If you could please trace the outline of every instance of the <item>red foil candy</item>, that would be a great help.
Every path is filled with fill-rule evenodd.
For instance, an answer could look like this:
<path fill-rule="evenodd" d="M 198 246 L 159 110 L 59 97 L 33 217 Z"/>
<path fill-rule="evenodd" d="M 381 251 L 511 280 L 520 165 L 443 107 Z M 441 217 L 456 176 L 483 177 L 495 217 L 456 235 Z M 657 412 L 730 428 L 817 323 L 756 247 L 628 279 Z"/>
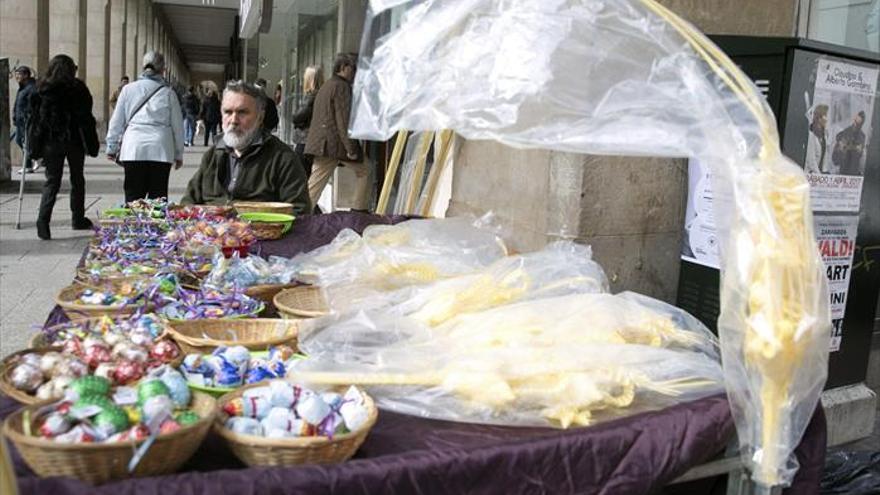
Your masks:
<path fill-rule="evenodd" d="M 172 361 L 179 356 L 179 348 L 174 343 L 167 340 L 160 340 L 154 344 L 150 350 L 150 356 L 155 359 L 167 363 Z"/>
<path fill-rule="evenodd" d="M 127 384 L 135 381 L 141 378 L 144 373 L 144 366 L 140 363 L 128 360 L 122 360 L 117 363 L 116 369 L 113 372 L 113 380 L 119 384 Z"/>
<path fill-rule="evenodd" d="M 111 361 L 111 352 L 108 346 L 104 345 L 95 345 L 85 348 L 83 358 L 88 366 L 93 369 L 97 367 L 99 364 Z"/>

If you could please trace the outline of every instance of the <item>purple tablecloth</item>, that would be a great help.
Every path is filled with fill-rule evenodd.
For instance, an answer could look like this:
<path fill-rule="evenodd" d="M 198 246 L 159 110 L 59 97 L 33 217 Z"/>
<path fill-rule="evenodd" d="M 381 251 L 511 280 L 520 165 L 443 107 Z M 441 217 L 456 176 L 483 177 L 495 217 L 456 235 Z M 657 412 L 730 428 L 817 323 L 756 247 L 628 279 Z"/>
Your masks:
<path fill-rule="evenodd" d="M 518 428 L 455 423 L 381 412 L 377 424 L 353 460 L 340 465 L 261 468 L 245 468 L 212 433 L 180 474 L 115 482 L 95 488 L 68 478 L 43 479 L 36 477 L 13 451 L 15 467 L 21 493 L 194 494 L 201 493 L 238 495 L 284 493 L 332 494 L 375 493 L 588 493 L 615 495 L 653 493 L 692 467 L 719 455 L 735 434 L 727 399 L 720 395 L 591 427 L 564 431 L 541 428 Z M 382 217 L 348 212 L 298 218 L 292 233 L 282 240 L 262 243 L 256 250 L 262 255 L 291 256 L 329 242 L 341 228 L 349 227 L 359 232 L 372 223 L 395 223 L 403 217 Z M 796 453 L 801 467 L 792 488 L 785 492 L 791 495 L 818 494 L 826 445 L 825 418 L 819 407 Z M 11 399 L 0 394 L 0 417 L 4 418 L 19 406 Z M 50 320 L 66 319 L 63 314 L 53 310 Z"/>

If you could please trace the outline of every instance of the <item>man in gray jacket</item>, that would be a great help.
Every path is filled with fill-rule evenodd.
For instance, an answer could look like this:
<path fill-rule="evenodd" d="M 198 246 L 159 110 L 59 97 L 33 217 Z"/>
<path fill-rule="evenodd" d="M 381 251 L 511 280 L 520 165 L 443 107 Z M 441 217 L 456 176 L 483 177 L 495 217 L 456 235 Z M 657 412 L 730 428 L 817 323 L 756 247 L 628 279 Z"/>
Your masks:
<path fill-rule="evenodd" d="M 177 170 L 182 164 L 184 145 L 183 120 L 180 104 L 176 94 L 164 79 L 165 69 L 165 59 L 161 53 L 150 51 L 143 57 L 143 72 L 138 80 L 123 87 L 111 119 L 106 139 L 108 159 L 119 162 L 125 169 L 124 188 L 126 202 L 148 197 L 153 198 L 167 197 L 169 176 L 172 162 Z"/>

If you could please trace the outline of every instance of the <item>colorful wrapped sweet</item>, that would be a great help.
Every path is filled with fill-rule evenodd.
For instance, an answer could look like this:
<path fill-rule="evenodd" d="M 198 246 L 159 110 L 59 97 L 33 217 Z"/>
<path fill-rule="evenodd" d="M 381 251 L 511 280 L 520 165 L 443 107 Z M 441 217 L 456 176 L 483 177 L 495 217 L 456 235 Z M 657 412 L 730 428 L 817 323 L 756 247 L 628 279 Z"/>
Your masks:
<path fill-rule="evenodd" d="M 214 350 L 210 355 L 190 354 L 185 357 L 181 369 L 188 383 L 198 387 L 227 388 L 232 388 L 261 381 L 280 378 L 284 376 L 288 367 L 288 363 L 296 357 L 293 350 L 286 346 L 271 347 L 265 357 L 252 355 L 244 346 L 235 346 L 229 347 L 221 346 Z"/>

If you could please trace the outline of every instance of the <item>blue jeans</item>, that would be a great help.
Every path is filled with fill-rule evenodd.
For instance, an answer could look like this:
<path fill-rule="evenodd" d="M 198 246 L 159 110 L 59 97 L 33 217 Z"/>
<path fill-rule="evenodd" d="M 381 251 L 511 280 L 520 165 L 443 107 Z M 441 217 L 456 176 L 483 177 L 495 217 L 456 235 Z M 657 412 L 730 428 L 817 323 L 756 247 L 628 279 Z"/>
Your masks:
<path fill-rule="evenodd" d="M 196 128 L 196 121 L 195 117 L 187 116 L 184 118 L 185 136 L 185 144 L 192 145 L 195 134 Z"/>

